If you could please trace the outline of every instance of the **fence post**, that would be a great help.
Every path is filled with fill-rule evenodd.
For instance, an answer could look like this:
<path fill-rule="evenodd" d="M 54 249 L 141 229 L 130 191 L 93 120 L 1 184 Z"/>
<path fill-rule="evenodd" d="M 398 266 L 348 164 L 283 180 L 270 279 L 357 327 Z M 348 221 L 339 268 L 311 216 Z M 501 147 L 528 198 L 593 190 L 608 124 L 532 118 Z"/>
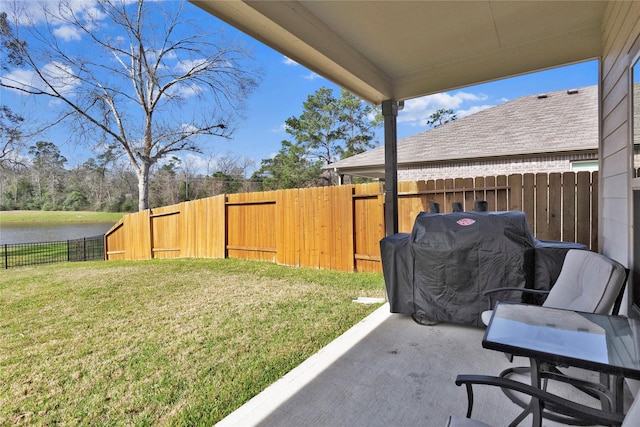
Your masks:
<path fill-rule="evenodd" d="M 4 245 L 5 263 L 5 269 L 8 269 L 8 245 L 6 244 Z"/>

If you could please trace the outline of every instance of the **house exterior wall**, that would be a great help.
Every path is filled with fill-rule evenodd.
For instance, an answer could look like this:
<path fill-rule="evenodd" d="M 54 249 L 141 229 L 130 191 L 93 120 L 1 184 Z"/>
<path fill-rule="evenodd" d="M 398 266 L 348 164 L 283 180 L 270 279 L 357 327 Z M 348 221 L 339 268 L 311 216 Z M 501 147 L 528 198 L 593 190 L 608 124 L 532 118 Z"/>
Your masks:
<path fill-rule="evenodd" d="M 631 83 L 630 68 L 631 62 L 639 49 L 638 38 L 640 34 L 640 2 L 610 2 L 603 23 L 603 54 L 600 65 L 600 135 L 599 150 L 602 159 L 600 163 L 600 214 L 599 247 L 602 253 L 632 268 L 634 263 L 631 233 L 632 203 L 631 182 L 631 154 L 632 150 L 630 121 L 631 115 Z"/>
<path fill-rule="evenodd" d="M 581 161 L 590 161 L 598 159 L 596 153 L 578 154 L 516 159 L 503 159 L 488 161 L 479 161 L 457 162 L 420 165 L 406 167 L 400 166 L 398 170 L 398 181 L 413 181 L 433 179 L 464 178 L 470 178 L 487 175 L 507 175 L 511 174 L 565 172 L 572 171 L 572 162 Z"/>

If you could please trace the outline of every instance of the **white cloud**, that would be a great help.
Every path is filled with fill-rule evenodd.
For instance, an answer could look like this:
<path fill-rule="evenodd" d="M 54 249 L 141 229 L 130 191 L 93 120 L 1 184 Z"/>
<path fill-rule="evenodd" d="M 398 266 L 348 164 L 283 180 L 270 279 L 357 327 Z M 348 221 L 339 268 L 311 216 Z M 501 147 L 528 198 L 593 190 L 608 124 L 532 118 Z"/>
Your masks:
<path fill-rule="evenodd" d="M 43 67 L 41 71 L 43 76 L 48 80 L 55 90 L 63 94 L 67 95 L 74 91 L 76 87 L 80 86 L 80 82 L 76 77 L 70 66 L 59 62 L 51 62 Z"/>
<path fill-rule="evenodd" d="M 41 69 L 42 74 L 56 91 L 64 95 L 70 95 L 80 84 L 73 71 L 68 65 L 57 62 L 51 62 Z M 16 69 L 1 77 L 2 83 L 26 90 L 37 90 L 52 94 L 51 90 L 39 76 L 33 71 L 21 69 Z M 18 91 L 20 93 L 25 93 Z"/>
<path fill-rule="evenodd" d="M 0 12 L 5 12 L 11 21 L 16 22 L 20 25 L 29 25 L 38 24 L 46 21 L 48 11 L 43 8 L 41 3 L 37 2 L 20 2 L 16 3 L 0 1 Z"/>
<path fill-rule="evenodd" d="M 195 60 L 184 60 L 180 61 L 176 64 L 175 69 L 181 72 L 185 73 L 190 72 L 193 70 L 197 71 L 199 67 L 200 68 L 206 66 L 207 63 L 205 59 L 199 59 Z"/>
<path fill-rule="evenodd" d="M 198 128 L 188 123 L 183 123 L 181 126 L 181 131 L 184 132 L 194 132 L 198 130 Z"/>
<path fill-rule="evenodd" d="M 77 41 L 81 40 L 81 35 L 78 30 L 78 29 L 67 25 L 63 25 L 53 30 L 53 34 L 57 37 L 65 41 L 77 40 Z"/>
<path fill-rule="evenodd" d="M 94 7 L 88 6 L 90 7 L 86 7 L 91 4 L 89 3 L 91 2 L 80 2 L 80 6 L 81 8 L 83 4 L 85 8 L 83 11 L 84 16 L 88 19 L 98 21 L 105 19 L 107 15 L 98 9 Z"/>
<path fill-rule="evenodd" d="M 27 70 L 20 69 L 16 69 L 5 75 L 0 78 L 3 84 L 25 89 L 28 87 L 32 87 L 34 79 L 35 73 L 31 71 Z"/>
<path fill-rule="evenodd" d="M 215 165 L 210 164 L 215 162 L 215 160 L 208 160 L 202 157 L 192 153 L 187 153 L 182 160 L 185 165 L 188 165 L 188 168 L 191 172 L 199 174 L 204 174 L 211 173 L 211 167 Z"/>
<path fill-rule="evenodd" d="M 302 76 L 303 78 L 311 81 L 316 79 L 320 79 L 323 77 L 316 73 L 311 71 L 310 70 L 308 74 Z M 283 63 L 288 66 L 299 66 L 299 64 L 295 61 L 285 56 L 283 56 Z"/>
<path fill-rule="evenodd" d="M 164 55 L 164 59 L 176 59 L 177 57 L 177 56 L 176 52 L 172 50 L 172 51 L 167 52 L 165 51 Z"/>
<path fill-rule="evenodd" d="M 81 40 L 81 33 L 69 25 L 63 23 L 72 16 L 77 18 L 84 23 L 85 27 L 89 30 L 94 29 L 94 24 L 103 20 L 108 17 L 96 7 L 97 0 L 71 0 L 65 3 L 49 1 L 18 1 L 15 8 L 12 2 L 0 1 L 0 12 L 6 12 L 9 16 L 11 20 L 19 25 L 29 26 L 38 25 L 46 22 L 53 27 L 53 34 L 65 41 L 77 41 Z"/>
<path fill-rule="evenodd" d="M 172 96 L 176 96 L 184 99 L 192 97 L 202 95 L 203 91 L 201 87 L 194 83 L 178 83 L 170 88 L 167 93 Z"/>
<path fill-rule="evenodd" d="M 197 154 L 188 152 L 178 154 L 169 156 L 170 157 L 164 157 L 158 161 L 157 166 L 160 168 L 169 163 L 173 157 L 177 157 L 181 161 L 176 165 L 178 170 L 187 171 L 192 174 L 202 174 L 200 175 L 210 174 L 217 169 L 217 161 L 213 158 L 207 158 Z"/>
<path fill-rule="evenodd" d="M 282 124 L 276 127 L 271 129 L 271 132 L 274 133 L 285 133 L 287 128 L 287 124 L 283 123 Z"/>
<path fill-rule="evenodd" d="M 285 56 L 283 58 L 283 62 L 285 65 L 294 66 L 300 65 L 297 62 Z"/>
<path fill-rule="evenodd" d="M 461 119 L 465 115 L 469 115 L 476 107 L 481 108 L 472 112 L 477 112 L 490 106 L 474 106 L 473 103 L 484 101 L 489 97 L 483 94 L 476 94 L 460 91 L 455 93 L 441 93 L 413 99 L 406 101 L 404 108 L 398 115 L 398 122 L 406 123 L 412 126 L 426 126 L 430 115 L 441 109 L 449 109 L 453 110 L 457 117 Z M 462 106 L 469 106 L 465 109 L 461 109 Z"/>

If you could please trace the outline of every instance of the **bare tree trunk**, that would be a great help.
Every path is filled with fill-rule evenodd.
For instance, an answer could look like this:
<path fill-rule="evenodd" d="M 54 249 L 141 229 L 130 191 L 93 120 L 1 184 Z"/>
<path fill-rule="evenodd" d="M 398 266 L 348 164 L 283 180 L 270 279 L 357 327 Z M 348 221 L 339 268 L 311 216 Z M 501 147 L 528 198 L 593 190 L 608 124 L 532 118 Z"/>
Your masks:
<path fill-rule="evenodd" d="M 148 209 L 149 185 L 149 177 L 150 165 L 146 162 L 141 162 L 141 165 L 138 171 L 138 180 L 139 202 L 139 206 L 138 210 L 141 211 Z"/>

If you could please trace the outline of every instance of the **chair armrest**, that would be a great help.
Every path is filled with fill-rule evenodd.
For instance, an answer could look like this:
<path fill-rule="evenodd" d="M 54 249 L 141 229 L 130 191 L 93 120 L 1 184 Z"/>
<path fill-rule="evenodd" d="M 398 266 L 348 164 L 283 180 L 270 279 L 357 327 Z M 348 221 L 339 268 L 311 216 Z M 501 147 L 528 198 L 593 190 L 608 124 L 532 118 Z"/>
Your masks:
<path fill-rule="evenodd" d="M 509 287 L 502 287 L 488 290 L 483 292 L 483 295 L 488 295 L 499 292 L 514 291 L 518 291 L 523 293 L 538 294 L 549 294 L 550 290 L 542 290 L 525 288 Z"/>
<path fill-rule="evenodd" d="M 492 294 L 500 292 L 507 292 L 516 291 L 528 294 L 548 295 L 550 291 L 548 290 L 541 290 L 524 288 L 512 287 L 503 287 L 499 288 L 496 288 L 485 291 L 483 293 L 484 296 L 488 296 L 489 302 L 489 310 L 493 309 Z"/>
<path fill-rule="evenodd" d="M 621 425 L 624 420 L 624 415 L 617 413 L 602 410 L 580 404 L 577 403 L 524 383 L 503 378 L 483 375 L 458 375 L 455 381 L 456 386 L 466 385 L 468 404 L 466 417 L 470 419 L 473 407 L 473 392 L 472 385 L 485 385 L 494 386 L 519 392 L 540 400 L 543 408 L 546 406 L 553 409 L 554 412 L 580 420 L 595 424 L 606 425 Z"/>

